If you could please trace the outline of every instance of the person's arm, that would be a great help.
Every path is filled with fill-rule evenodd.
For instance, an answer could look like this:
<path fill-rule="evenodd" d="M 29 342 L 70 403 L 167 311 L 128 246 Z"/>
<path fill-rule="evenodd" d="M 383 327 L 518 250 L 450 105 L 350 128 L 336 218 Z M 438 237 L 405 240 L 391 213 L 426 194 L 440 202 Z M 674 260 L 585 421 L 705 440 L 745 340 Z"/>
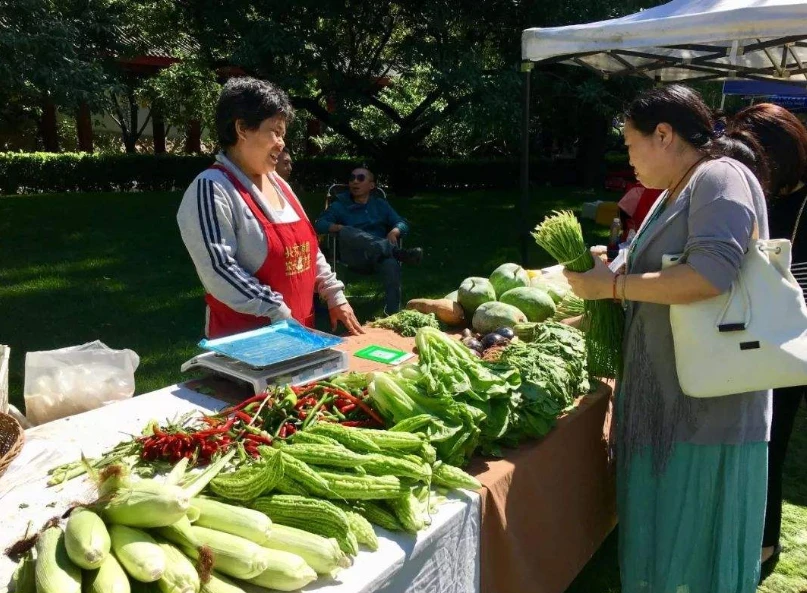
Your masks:
<path fill-rule="evenodd" d="M 689 232 L 685 250 L 686 262 L 658 272 L 625 275 L 617 278 L 616 295 L 627 300 L 667 305 L 691 303 L 714 297 L 727 291 L 737 276 L 756 223 L 752 197 L 740 172 L 727 163 L 717 163 L 699 178 L 693 188 L 688 222 Z M 583 274 L 564 272 L 576 294 L 585 299 L 597 299 L 612 298 L 614 291 L 614 276 L 603 262 L 595 257 L 595 268 Z"/>
<path fill-rule="evenodd" d="M 333 202 L 320 216 L 315 222 L 314 225 L 315 229 L 318 234 L 325 234 L 338 232 L 343 226 L 343 218 L 341 215 L 341 207 L 337 202 Z"/>
<path fill-rule="evenodd" d="M 344 294 L 344 284 L 338 280 L 335 273 L 331 268 L 322 252 L 318 250 L 316 261 L 316 289 L 327 305 L 332 325 L 332 330 L 336 330 L 337 322 L 341 322 L 351 334 L 355 335 L 365 333 Z"/>
<path fill-rule="evenodd" d="M 399 236 L 404 236 L 408 234 L 410 229 L 408 223 L 395 211 L 387 200 L 383 200 L 382 202 L 385 206 L 385 222 L 389 230 L 398 229 L 399 233 Z"/>
<path fill-rule="evenodd" d="M 236 259 L 238 248 L 234 226 L 232 204 L 224 187 L 210 179 L 198 177 L 185 192 L 177 214 L 177 221 L 183 241 L 192 260 L 205 291 L 235 311 L 262 317 L 269 317 L 273 322 L 291 317 L 291 312 L 280 293 L 263 284 L 243 268 Z"/>

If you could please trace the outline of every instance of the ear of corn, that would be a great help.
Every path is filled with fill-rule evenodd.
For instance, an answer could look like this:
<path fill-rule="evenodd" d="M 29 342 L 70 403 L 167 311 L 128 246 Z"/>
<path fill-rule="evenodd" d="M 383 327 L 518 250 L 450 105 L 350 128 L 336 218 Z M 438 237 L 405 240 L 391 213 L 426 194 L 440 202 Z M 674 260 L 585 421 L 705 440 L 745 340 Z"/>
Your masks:
<path fill-rule="evenodd" d="M 264 492 L 272 489 L 284 473 L 283 459 L 280 455 L 275 455 L 260 462 L 247 465 L 230 474 L 220 474 L 210 482 L 209 487 L 214 493 L 226 499 L 241 502 L 247 502 L 258 497 Z"/>
<path fill-rule="evenodd" d="M 252 504 L 253 508 L 265 514 L 271 518 L 274 524 L 286 525 L 312 532 L 327 538 L 335 538 L 338 542 L 341 550 L 354 557 L 358 552 L 357 542 L 350 532 L 348 521 L 344 512 L 333 504 L 326 501 L 307 497 L 292 495 L 272 495 L 256 499 Z"/>
<path fill-rule="evenodd" d="M 268 548 L 290 552 L 299 556 L 319 574 L 333 575 L 338 569 L 350 566 L 351 562 L 348 556 L 342 552 L 337 541 L 332 538 L 328 538 L 297 528 L 283 525 L 275 524 L 268 539 L 263 545 Z"/>
<path fill-rule="evenodd" d="M 98 515 L 87 509 L 78 508 L 71 513 L 65 528 L 65 546 L 70 559 L 81 568 L 91 570 L 100 567 L 110 551 L 110 538 L 106 526 Z"/>
<path fill-rule="evenodd" d="M 334 446 L 330 445 L 312 444 L 293 444 L 282 447 L 282 454 L 291 456 L 308 464 L 333 467 L 346 468 L 354 468 L 361 465 L 365 461 L 365 456 L 351 451 L 340 445 Z"/>
<path fill-rule="evenodd" d="M 131 593 L 131 586 L 127 575 L 123 568 L 112 554 L 108 554 L 105 558 L 100 566 L 97 570 L 89 571 L 85 573 L 84 593 Z"/>
<path fill-rule="evenodd" d="M 207 546 L 213 552 L 214 558 L 213 566 L 215 570 L 238 579 L 247 579 L 255 577 L 262 573 L 269 565 L 270 559 L 269 550 L 249 540 L 230 534 L 202 527 L 193 526 L 191 530 L 194 540 L 200 546 Z M 198 548 L 183 546 L 183 551 L 196 560 L 199 556 Z"/>
<path fill-rule="evenodd" d="M 370 500 L 393 499 L 401 496 L 406 490 L 397 477 L 388 475 L 382 476 L 362 475 L 320 471 L 318 475 L 327 481 L 328 489 L 317 495 L 327 498 L 342 500 Z"/>
<path fill-rule="evenodd" d="M 243 507 L 231 505 L 202 497 L 198 497 L 191 500 L 191 507 L 199 510 L 198 518 L 193 525 L 220 531 L 245 538 L 263 546 L 273 528 L 271 519 L 261 512 Z"/>
<path fill-rule="evenodd" d="M 236 453 L 236 449 L 234 446 L 230 451 L 212 463 L 202 472 L 190 475 L 186 474 L 185 479 L 181 480 L 180 484 L 186 496 L 189 498 L 199 495 L 209 483 L 212 480 L 218 475 L 229 462 Z"/>
<path fill-rule="evenodd" d="M 12 579 L 15 593 L 36 593 L 36 587 L 35 576 L 36 564 L 32 552 L 28 551 L 22 559 L 15 570 Z"/>
<path fill-rule="evenodd" d="M 346 514 L 351 532 L 356 538 L 359 544 L 366 546 L 371 551 L 377 551 L 379 544 L 377 537 L 370 522 L 360 514 L 352 509 L 347 505 L 341 504 L 337 504 Z"/>
<path fill-rule="evenodd" d="M 144 531 L 126 526 L 112 524 L 109 529 L 112 551 L 124 569 L 133 579 L 147 583 L 159 580 L 166 568 L 166 560 L 163 552 L 152 537 Z"/>
<path fill-rule="evenodd" d="M 174 466 L 164 480 L 164 484 L 178 485 L 185 474 L 190 461 L 188 457 L 182 457 Z"/>
<path fill-rule="evenodd" d="M 195 538 L 191 530 L 192 526 L 187 516 L 184 516 L 174 524 L 156 529 L 156 533 L 163 538 L 181 547 L 197 547 L 201 545 Z"/>
<path fill-rule="evenodd" d="M 186 514 L 189 506 L 189 499 L 186 493 L 177 486 L 162 484 L 153 480 L 147 479 L 133 483 L 129 486 L 119 489 L 108 502 L 102 504 L 103 514 L 108 523 L 126 525 L 132 527 L 160 527 L 174 523 Z"/>
<path fill-rule="evenodd" d="M 243 589 L 222 575 L 214 572 L 212 573 L 208 582 L 201 585 L 201 593 L 245 593 Z"/>
<path fill-rule="evenodd" d="M 432 469 L 432 477 L 434 485 L 453 489 L 460 488 L 471 490 L 477 490 L 482 487 L 481 483 L 474 477 L 457 467 L 441 462 L 437 462 Z"/>
<path fill-rule="evenodd" d="M 195 567 L 185 555 L 172 545 L 167 543 L 158 543 L 166 558 L 166 569 L 158 582 L 161 593 L 199 593 L 201 584 Z"/>
<path fill-rule="evenodd" d="M 370 523 L 391 531 L 406 531 L 395 515 L 381 504 L 373 501 L 352 502 L 354 510 L 366 518 Z"/>
<path fill-rule="evenodd" d="M 81 593 L 82 577 L 81 570 L 68 557 L 65 545 L 63 531 L 58 527 L 50 527 L 40 534 L 36 544 L 37 557 L 35 571 L 35 583 L 37 593 Z"/>
<path fill-rule="evenodd" d="M 267 568 L 260 574 L 248 581 L 259 586 L 280 591 L 294 591 L 303 587 L 317 579 L 317 574 L 300 556 L 279 550 L 267 550 L 270 555 L 270 562 Z"/>
<path fill-rule="evenodd" d="M 376 453 L 381 452 L 381 448 L 369 437 L 365 435 L 359 430 L 334 423 L 319 422 L 312 427 L 308 429 L 315 434 L 320 434 L 332 438 L 349 449 L 355 452 L 372 452 Z"/>

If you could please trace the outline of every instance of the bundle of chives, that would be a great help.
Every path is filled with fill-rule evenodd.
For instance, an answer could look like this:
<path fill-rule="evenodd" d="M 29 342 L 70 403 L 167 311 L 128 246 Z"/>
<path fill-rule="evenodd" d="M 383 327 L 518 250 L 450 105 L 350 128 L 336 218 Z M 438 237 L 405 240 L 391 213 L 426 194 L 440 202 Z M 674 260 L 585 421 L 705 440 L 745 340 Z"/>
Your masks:
<path fill-rule="evenodd" d="M 607 378 L 617 377 L 621 370 L 622 345 L 624 321 L 624 313 L 620 305 L 610 300 L 585 300 L 583 310 L 588 369 L 592 376 Z M 562 265 L 573 272 L 584 272 L 594 267 L 593 257 L 584 242 L 581 225 L 571 211 L 554 212 L 535 228 L 533 235 L 537 243 Z"/>

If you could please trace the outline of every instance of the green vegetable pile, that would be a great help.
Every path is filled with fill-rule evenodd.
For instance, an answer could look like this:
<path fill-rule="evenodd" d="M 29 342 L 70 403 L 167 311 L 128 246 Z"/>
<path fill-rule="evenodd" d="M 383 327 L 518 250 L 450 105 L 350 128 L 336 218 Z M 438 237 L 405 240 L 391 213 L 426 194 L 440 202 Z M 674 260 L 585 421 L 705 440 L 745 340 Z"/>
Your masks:
<path fill-rule="evenodd" d="M 404 309 L 399 312 L 384 318 L 379 319 L 371 323 L 371 327 L 375 327 L 389 329 L 405 337 L 414 337 L 419 329 L 423 327 L 428 327 L 439 329 L 440 325 L 436 317 L 433 313 L 424 314 L 417 311 Z"/>
<path fill-rule="evenodd" d="M 369 389 L 370 400 L 388 421 L 396 424 L 390 430 L 397 431 L 420 432 L 425 433 L 435 448 L 440 459 L 452 465 L 464 465 L 479 446 L 484 453 L 498 454 L 500 445 L 513 443 L 513 439 L 507 437 L 518 421 L 518 408 L 521 398 L 519 391 L 521 381 L 517 369 L 483 363 L 458 341 L 433 328 L 423 328 L 418 331 L 416 339 L 420 360 L 419 364 L 407 365 L 397 372 L 375 373 Z"/>
<path fill-rule="evenodd" d="M 517 341 L 507 346 L 502 353 L 500 361 L 518 369 L 522 379 L 522 405 L 520 411 L 526 425 L 525 432 L 539 436 L 549 430 L 560 413 L 572 405 L 577 396 L 590 390 L 589 378 L 586 366 L 586 353 L 584 337 L 580 331 L 556 322 L 546 322 L 538 326 L 536 340 L 528 343 Z"/>
<path fill-rule="evenodd" d="M 612 378 L 619 376 L 622 364 L 621 357 L 624 320 L 624 313 L 620 305 L 609 300 L 588 300 L 584 302 L 585 337 L 589 372 L 594 376 Z M 594 268 L 594 260 L 583 239 L 582 230 L 579 222 L 571 211 L 554 212 L 535 228 L 533 235 L 537 243 L 566 268 L 575 272 L 584 272 Z"/>

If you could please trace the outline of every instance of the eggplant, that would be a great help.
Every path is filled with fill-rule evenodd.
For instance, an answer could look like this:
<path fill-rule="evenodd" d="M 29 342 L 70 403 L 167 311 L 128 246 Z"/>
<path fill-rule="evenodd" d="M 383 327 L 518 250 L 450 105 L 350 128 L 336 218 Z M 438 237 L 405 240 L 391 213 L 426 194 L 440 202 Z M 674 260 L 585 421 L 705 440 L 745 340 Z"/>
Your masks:
<path fill-rule="evenodd" d="M 480 351 L 473 349 L 469 349 L 469 352 L 473 355 L 478 358 L 480 358 L 482 357 L 482 353 Z"/>
<path fill-rule="evenodd" d="M 494 346 L 505 345 L 509 343 L 509 339 L 495 332 L 491 332 L 483 337 L 481 343 L 484 349 L 487 349 Z"/>
<path fill-rule="evenodd" d="M 471 350 L 476 351 L 483 351 L 483 344 L 478 340 L 472 337 L 467 337 L 462 340 L 462 343 Z"/>
<path fill-rule="evenodd" d="M 515 335 L 514 330 L 508 327 L 503 327 L 496 329 L 493 333 L 500 335 L 505 338 L 509 340 L 513 339 Z"/>

